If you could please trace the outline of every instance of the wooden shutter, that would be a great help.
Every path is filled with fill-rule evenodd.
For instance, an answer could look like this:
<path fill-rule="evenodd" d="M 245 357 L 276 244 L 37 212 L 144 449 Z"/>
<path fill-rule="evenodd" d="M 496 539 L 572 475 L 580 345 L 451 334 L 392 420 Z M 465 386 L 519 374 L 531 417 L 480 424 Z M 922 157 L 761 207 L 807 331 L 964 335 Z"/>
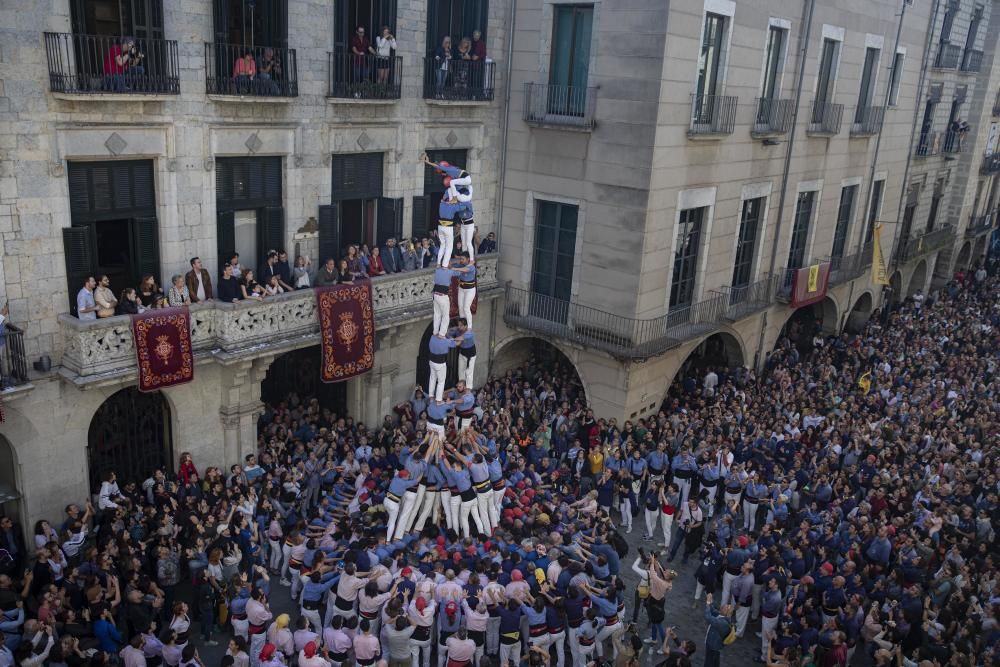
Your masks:
<path fill-rule="evenodd" d="M 258 245 L 258 251 L 260 255 L 258 267 L 263 267 L 266 263 L 267 253 L 271 250 L 283 250 L 285 245 L 284 222 L 284 207 L 265 207 L 259 211 L 257 227 L 259 240 Z"/>
<path fill-rule="evenodd" d="M 413 197 L 412 205 L 411 237 L 417 242 L 421 237 L 427 236 L 430 226 L 428 217 L 428 213 L 430 209 L 430 195 Z"/>
<path fill-rule="evenodd" d="M 76 306 L 76 295 L 83 285 L 84 280 L 93 273 L 96 263 L 96 236 L 93 224 L 66 228 L 62 229 L 70 306 L 70 311 L 73 315 L 77 315 Z"/>
<path fill-rule="evenodd" d="M 155 193 L 153 165 L 152 161 L 133 162 L 130 166 L 132 193 L 131 206 L 136 209 L 155 209 Z"/>
<path fill-rule="evenodd" d="M 133 220 L 134 254 L 136 268 L 140 278 L 144 275 L 151 274 L 159 285 L 163 285 L 160 270 L 158 228 L 158 220 L 154 217 L 138 217 Z"/>
<path fill-rule="evenodd" d="M 280 157 L 263 159 L 263 182 L 262 197 L 266 199 L 280 200 L 282 196 L 282 161 Z"/>
<path fill-rule="evenodd" d="M 341 255 L 340 248 L 340 212 L 338 203 L 319 207 L 318 221 L 319 233 L 319 248 L 318 265 L 322 266 L 329 259 L 339 260 Z"/>
<path fill-rule="evenodd" d="M 81 165 L 70 163 L 68 166 L 68 174 L 69 192 L 71 208 L 71 213 L 88 213 L 91 209 L 91 202 L 88 170 Z"/>
<path fill-rule="evenodd" d="M 378 213 L 376 233 L 376 245 L 384 246 L 388 238 L 393 237 L 399 240 L 402 236 L 403 199 L 382 198 L 378 199 Z"/>
<path fill-rule="evenodd" d="M 342 155 L 333 155 L 332 166 L 332 199 L 336 201 L 379 198 L 382 194 L 383 168 L 383 153 L 366 153 L 362 154 Z"/>
<path fill-rule="evenodd" d="M 235 252 L 235 220 L 233 211 L 217 212 L 217 250 L 219 257 L 219 274 L 222 275 L 222 268 Z"/>

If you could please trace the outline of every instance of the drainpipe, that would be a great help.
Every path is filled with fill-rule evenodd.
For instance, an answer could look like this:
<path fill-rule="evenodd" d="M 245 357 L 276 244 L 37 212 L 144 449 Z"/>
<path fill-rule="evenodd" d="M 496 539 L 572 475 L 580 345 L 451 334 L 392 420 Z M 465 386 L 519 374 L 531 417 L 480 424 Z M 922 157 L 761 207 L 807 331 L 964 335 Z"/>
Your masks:
<path fill-rule="evenodd" d="M 501 248 L 503 199 L 507 158 L 507 150 L 510 119 L 511 97 L 511 83 L 517 0 L 511 0 L 508 24 L 507 61 L 505 80 L 505 93 L 502 130 L 500 145 L 499 177 L 495 208 L 495 228 L 498 252 Z M 487 363 L 488 375 L 492 373 L 497 319 L 497 309 L 495 300 L 491 306 L 490 330 Z"/>
<path fill-rule="evenodd" d="M 773 238 L 768 273 L 773 276 L 775 268 L 787 192 L 791 161 L 802 93 L 815 0 L 804 0 L 805 30 L 799 35 L 799 62 L 791 128 L 789 132 L 783 168 L 776 222 Z M 760 363 L 767 325 L 767 311 L 765 310 L 762 319 L 761 328 L 755 360 L 755 366 Z"/>
<path fill-rule="evenodd" d="M 891 275 L 898 266 L 896 248 L 898 237 L 901 217 L 906 198 L 914 148 L 914 139 L 918 130 L 918 122 L 923 100 L 923 91 L 927 76 L 934 29 L 941 2 L 941 0 L 935 0 L 934 5 L 925 39 L 925 44 L 917 90 L 911 127 L 911 131 L 897 211 L 894 225 L 890 267 L 887 272 Z"/>

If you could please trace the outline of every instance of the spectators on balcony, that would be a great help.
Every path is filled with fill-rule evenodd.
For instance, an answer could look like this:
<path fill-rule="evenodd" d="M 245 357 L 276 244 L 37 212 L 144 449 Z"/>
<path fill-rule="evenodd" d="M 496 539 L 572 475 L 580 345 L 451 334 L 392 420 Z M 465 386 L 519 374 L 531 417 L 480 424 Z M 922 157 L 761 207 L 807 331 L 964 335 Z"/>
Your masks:
<path fill-rule="evenodd" d="M 243 299 L 240 281 L 234 275 L 234 268 L 232 263 L 228 263 L 223 266 L 223 275 L 219 282 L 218 291 L 218 296 L 221 301 L 235 303 Z M 238 266 L 238 255 L 235 256 Z"/>
<path fill-rule="evenodd" d="M 370 277 L 385 275 L 386 271 L 381 256 L 381 252 L 379 246 L 374 246 L 371 250 L 371 254 L 368 259 L 368 268 L 366 272 Z"/>
<path fill-rule="evenodd" d="M 104 274 L 100 278 L 99 282 L 94 292 L 94 298 L 98 307 L 97 316 L 103 318 L 113 316 L 118 302 L 110 287 L 110 279 L 108 275 Z"/>
<path fill-rule="evenodd" d="M 310 258 L 305 256 L 299 255 L 296 259 L 296 263 L 291 272 L 291 283 L 296 290 L 309 288 L 313 285 L 314 279 Z"/>
<path fill-rule="evenodd" d="M 494 253 L 497 249 L 496 237 L 494 232 L 489 232 L 486 236 L 480 243 L 477 250 L 478 254 Z"/>
<path fill-rule="evenodd" d="M 190 292 L 185 283 L 184 276 L 175 273 L 172 277 L 167 299 L 169 306 L 177 306 L 190 305 L 191 301 Z"/>
<path fill-rule="evenodd" d="M 401 242 L 403 246 L 401 253 L 401 271 L 413 271 L 417 269 L 420 261 L 417 254 L 417 251 L 412 240 L 404 239 Z"/>
<path fill-rule="evenodd" d="M 338 280 L 337 260 L 333 258 L 327 258 L 322 269 L 315 275 L 315 286 L 327 286 L 337 284 Z"/>
<path fill-rule="evenodd" d="M 487 52 L 484 39 L 482 41 L 482 34 L 480 30 L 474 30 L 472 34 L 471 48 L 472 56 L 472 60 L 479 61 L 485 61 L 487 58 Z"/>
<path fill-rule="evenodd" d="M 212 282 L 209 273 L 203 267 L 199 257 L 193 257 L 190 261 L 191 270 L 185 276 L 185 281 L 192 303 L 197 303 L 213 299 Z"/>
<path fill-rule="evenodd" d="M 122 291 L 120 300 L 117 309 L 117 314 L 124 315 L 139 314 L 146 310 L 139 300 L 135 289 L 131 287 L 127 287 Z"/>
<path fill-rule="evenodd" d="M 367 277 L 364 268 L 362 257 L 357 246 L 349 244 L 347 254 L 343 261 L 346 262 L 347 270 L 352 274 L 352 278 L 360 278 Z"/>
<path fill-rule="evenodd" d="M 257 73 L 257 66 L 251 50 L 246 49 L 241 56 L 235 60 L 233 70 L 233 78 L 236 85 L 237 92 L 241 94 L 249 93 L 255 84 Z"/>
<path fill-rule="evenodd" d="M 80 320 L 96 320 L 98 307 L 94 298 L 94 292 L 97 283 L 93 276 L 88 276 L 85 280 L 83 286 L 77 294 L 77 315 Z"/>
<path fill-rule="evenodd" d="M 441 45 L 436 49 L 434 54 L 435 62 L 435 83 L 437 88 L 436 97 L 441 97 L 443 88 L 447 85 L 451 61 L 453 57 L 453 49 L 451 37 L 446 35 L 442 38 Z"/>
<path fill-rule="evenodd" d="M 244 270 L 242 279 L 240 285 L 241 293 L 243 299 L 254 299 L 261 300 L 265 294 L 263 286 L 255 280 L 254 272 L 249 269 Z"/>
<path fill-rule="evenodd" d="M 383 266 L 384 272 L 388 274 L 397 273 L 403 270 L 402 265 L 402 258 L 400 249 L 394 237 L 390 237 L 386 242 L 385 248 L 380 251 L 381 261 Z"/>
<path fill-rule="evenodd" d="M 352 55 L 352 72 L 353 80 L 356 84 L 368 80 L 368 69 L 366 63 L 366 55 L 376 53 L 372 48 L 364 26 L 357 26 L 355 33 L 352 37 L 350 46 Z M 355 92 L 355 97 L 360 97 L 360 92 Z"/>
<path fill-rule="evenodd" d="M 265 47 L 259 59 L 256 63 L 258 94 L 267 95 L 276 95 L 280 94 L 280 87 L 278 81 L 281 77 L 282 67 L 280 61 L 275 56 L 274 48 L 269 47 Z"/>
<path fill-rule="evenodd" d="M 164 299 L 164 295 L 162 290 L 156 283 L 154 276 L 150 273 L 143 276 L 138 289 L 138 296 L 140 301 L 144 307 L 149 308 L 160 307 Z"/>
<path fill-rule="evenodd" d="M 348 259 L 341 259 L 337 271 L 336 284 L 353 284 L 354 280 L 357 275 L 356 273 L 350 270 L 350 265 Z"/>
<path fill-rule="evenodd" d="M 380 35 L 376 37 L 377 71 L 377 81 L 380 86 L 385 86 L 388 80 L 392 62 L 391 58 L 392 54 L 397 48 L 396 39 L 388 26 L 383 26 Z"/>
<path fill-rule="evenodd" d="M 137 49 L 134 38 L 124 37 L 121 43 L 112 45 L 108 52 L 104 62 L 104 71 L 106 78 L 106 85 L 112 92 L 123 92 L 132 88 L 139 77 L 143 76 L 145 72 L 142 62 L 145 56 Z"/>

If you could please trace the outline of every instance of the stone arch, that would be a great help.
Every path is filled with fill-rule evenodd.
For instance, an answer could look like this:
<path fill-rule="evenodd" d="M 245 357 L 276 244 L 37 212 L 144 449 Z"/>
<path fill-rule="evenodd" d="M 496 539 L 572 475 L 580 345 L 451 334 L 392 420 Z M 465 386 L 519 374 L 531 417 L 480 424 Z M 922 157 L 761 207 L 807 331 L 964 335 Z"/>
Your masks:
<path fill-rule="evenodd" d="M 972 250 L 972 243 L 967 241 L 961 246 L 954 266 L 955 270 L 963 270 L 968 268 L 971 262 Z"/>
<path fill-rule="evenodd" d="M 699 386 L 708 369 L 712 368 L 719 376 L 720 382 L 724 381 L 729 370 L 746 366 L 748 359 L 744 344 L 739 335 L 735 331 L 724 330 L 713 333 L 702 340 L 689 351 L 675 373 L 667 388 L 668 394 L 677 384 L 693 378 Z"/>
<path fill-rule="evenodd" d="M 116 472 L 121 484 L 131 479 L 140 483 L 156 467 L 172 470 L 174 466 L 172 434 L 173 430 L 171 403 L 163 391 L 144 393 L 133 387 L 127 387 L 112 394 L 98 408 L 91 419 L 88 431 L 87 456 L 91 491 L 99 488 L 102 476 L 109 471 Z"/>
<path fill-rule="evenodd" d="M 18 473 L 19 469 L 16 451 L 10 442 L 4 435 L 0 434 L 0 515 L 8 516 L 19 523 L 23 521 L 20 484 Z"/>
<path fill-rule="evenodd" d="M 927 278 L 927 260 L 921 260 L 916 266 L 911 274 L 909 284 L 906 292 L 906 296 L 912 296 L 918 290 L 924 290 Z"/>
<path fill-rule="evenodd" d="M 789 313 L 772 344 L 768 355 L 776 349 L 782 340 L 791 335 L 798 342 L 797 346 L 803 356 L 812 350 L 812 337 L 818 331 L 828 334 L 839 332 L 840 320 L 840 309 L 832 295 L 827 294 L 822 301 L 797 308 Z"/>
<path fill-rule="evenodd" d="M 891 301 L 893 304 L 901 302 L 904 296 L 902 292 L 902 277 L 901 272 L 897 270 L 892 275 L 890 278 Z"/>
<path fill-rule="evenodd" d="M 302 401 L 317 397 L 322 408 L 328 408 L 339 416 L 345 415 L 347 410 L 347 381 L 332 383 L 325 383 L 320 379 L 321 350 L 319 345 L 313 345 L 292 350 L 277 357 L 270 363 L 260 386 L 260 399 L 266 404 L 274 404 L 284 400 L 294 391 Z"/>
<path fill-rule="evenodd" d="M 861 331 L 874 309 L 874 299 L 871 292 L 865 291 L 857 299 L 848 315 L 845 329 L 852 333 L 857 333 Z"/>
<path fill-rule="evenodd" d="M 574 354 L 555 341 L 541 339 L 527 334 L 515 334 L 504 339 L 495 345 L 489 371 L 490 377 L 497 377 L 524 363 L 530 358 L 540 352 L 547 354 L 555 353 L 557 360 L 565 363 L 575 374 L 584 394 L 584 398 L 587 404 L 591 405 L 591 395 L 586 380 L 574 360 Z"/>

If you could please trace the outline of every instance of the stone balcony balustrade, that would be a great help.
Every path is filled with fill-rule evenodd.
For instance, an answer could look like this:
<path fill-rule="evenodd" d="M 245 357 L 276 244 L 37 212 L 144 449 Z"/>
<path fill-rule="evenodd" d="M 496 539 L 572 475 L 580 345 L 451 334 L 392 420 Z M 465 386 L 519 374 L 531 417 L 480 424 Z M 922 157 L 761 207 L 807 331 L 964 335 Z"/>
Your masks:
<path fill-rule="evenodd" d="M 216 301 L 190 306 L 192 343 L 197 363 L 209 360 L 226 364 L 268 355 L 273 355 L 319 343 L 319 322 L 314 290 L 302 290 L 267 298 L 263 301 L 245 301 L 233 304 Z M 82 387 L 96 383 L 116 382 L 136 373 L 136 357 L 129 316 L 117 316 L 84 322 L 69 314 L 60 314 L 59 321 L 63 338 L 63 353 L 59 372 L 65 380 Z M 432 312 L 433 268 L 372 278 L 372 286 L 376 331 L 383 330 L 430 318 Z M 497 278 L 497 254 L 477 257 L 479 301 L 484 301 L 504 294 Z"/>

